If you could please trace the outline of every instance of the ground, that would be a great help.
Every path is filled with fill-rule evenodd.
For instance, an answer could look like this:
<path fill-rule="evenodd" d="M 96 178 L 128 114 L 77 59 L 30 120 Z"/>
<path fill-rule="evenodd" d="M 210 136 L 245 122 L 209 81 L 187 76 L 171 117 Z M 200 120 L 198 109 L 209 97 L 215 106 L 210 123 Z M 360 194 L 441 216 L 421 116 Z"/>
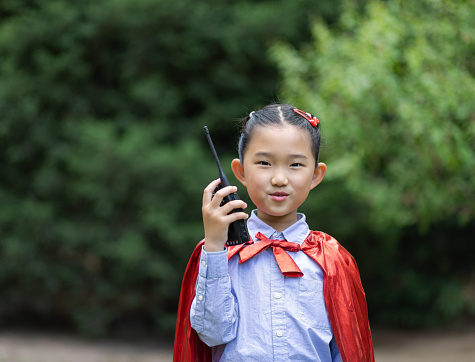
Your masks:
<path fill-rule="evenodd" d="M 377 362 L 451 362 L 475 362 L 475 328 L 446 332 L 439 331 L 425 332 L 374 331 L 373 335 L 375 350 L 375 358 Z"/>
<path fill-rule="evenodd" d="M 167 362 L 172 360 L 172 348 L 169 344 L 157 342 L 141 342 L 131 343 L 109 341 L 93 342 L 62 334 L 48 334 L 36 332 L 0 331 L 0 362 L 7 362 Z M 408 332 L 380 330 L 373 331 L 376 362 L 394 362 L 398 361 L 411 362 L 471 362 L 475 361 L 475 328 L 448 332 Z"/>

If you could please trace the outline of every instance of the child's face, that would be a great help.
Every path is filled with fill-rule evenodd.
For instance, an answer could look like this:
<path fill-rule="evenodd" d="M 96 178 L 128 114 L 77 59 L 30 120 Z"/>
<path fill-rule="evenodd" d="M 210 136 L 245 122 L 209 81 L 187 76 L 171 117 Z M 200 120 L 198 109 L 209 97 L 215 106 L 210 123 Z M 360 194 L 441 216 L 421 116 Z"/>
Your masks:
<path fill-rule="evenodd" d="M 236 176 L 246 187 L 251 199 L 258 209 L 258 217 L 276 229 L 283 229 L 294 223 L 297 219 L 297 209 L 306 199 L 310 190 L 314 188 L 323 178 L 327 167 L 323 164 L 315 165 L 315 158 L 311 149 L 311 139 L 307 131 L 292 125 L 268 126 L 255 129 L 250 142 L 244 156 L 243 164 L 238 160 L 233 161 L 233 170 Z"/>

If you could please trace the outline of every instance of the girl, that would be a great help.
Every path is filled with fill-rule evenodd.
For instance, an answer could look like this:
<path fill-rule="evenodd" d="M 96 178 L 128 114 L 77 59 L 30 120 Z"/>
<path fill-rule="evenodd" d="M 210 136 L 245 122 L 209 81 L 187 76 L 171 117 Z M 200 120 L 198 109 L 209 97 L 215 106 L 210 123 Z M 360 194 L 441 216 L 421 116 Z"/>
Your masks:
<path fill-rule="evenodd" d="M 196 248 L 185 273 L 177 321 L 174 361 L 181 361 L 374 361 L 373 351 L 364 293 L 354 259 L 335 239 L 321 232 L 310 231 L 305 216 L 297 211 L 308 195 L 323 179 L 327 168 L 325 164 L 318 161 L 320 142 L 319 122 L 316 117 L 285 104 L 274 104 L 252 113 L 244 119 L 239 145 L 239 159 L 234 159 L 231 164 L 234 175 L 247 189 L 250 198 L 257 208 L 251 214 L 247 223 L 252 240 L 246 244 L 225 248 L 229 224 L 235 220 L 249 218 L 244 212 L 229 213 L 234 209 L 248 207 L 243 200 L 236 200 L 220 206 L 224 197 L 237 190 L 234 186 L 225 187 L 212 196 L 213 191 L 219 183 L 219 179 L 210 183 L 204 191 L 202 208 L 205 238 Z"/>

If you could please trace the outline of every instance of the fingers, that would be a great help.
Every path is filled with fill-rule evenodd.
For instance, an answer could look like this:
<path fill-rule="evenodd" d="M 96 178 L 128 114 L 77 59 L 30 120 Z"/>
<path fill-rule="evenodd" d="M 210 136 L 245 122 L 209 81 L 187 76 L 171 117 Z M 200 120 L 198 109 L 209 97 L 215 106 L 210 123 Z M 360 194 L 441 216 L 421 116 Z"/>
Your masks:
<path fill-rule="evenodd" d="M 203 207 L 210 204 L 214 207 L 219 207 L 225 197 L 237 191 L 237 186 L 228 186 L 221 189 L 217 191 L 213 198 L 213 193 L 217 186 L 221 183 L 221 179 L 216 179 L 209 184 L 205 189 L 203 195 Z M 234 200 L 238 203 L 231 201 L 233 207 L 227 207 L 226 209 L 228 213 L 237 208 L 244 208 L 248 206 L 243 202 L 239 202 L 243 200 Z M 231 202 L 229 202 L 225 205 L 227 205 Z"/>
<path fill-rule="evenodd" d="M 222 250 L 227 239 L 228 229 L 231 223 L 240 219 L 244 220 L 248 218 L 247 214 L 241 210 L 233 212 L 233 210 L 246 208 L 247 204 L 242 200 L 239 199 L 230 201 L 221 206 L 223 199 L 232 193 L 237 191 L 237 187 L 233 186 L 227 186 L 217 191 L 213 198 L 213 192 L 220 183 L 221 179 L 216 179 L 209 184 L 205 189 L 203 195 L 203 201 L 202 212 L 205 235 L 205 251 L 215 251 Z"/>
<path fill-rule="evenodd" d="M 230 214 L 233 210 L 238 209 L 245 209 L 247 208 L 247 204 L 242 200 L 232 200 L 234 201 L 230 201 L 225 204 L 221 206 L 220 206 L 222 211 L 226 214 Z M 238 210 L 241 211 L 243 210 Z"/>
<path fill-rule="evenodd" d="M 212 195 L 217 186 L 221 183 L 221 180 L 218 178 L 210 183 L 204 190 L 203 197 L 203 205 L 204 205 L 210 202 L 212 198 Z"/>
<path fill-rule="evenodd" d="M 230 225 L 231 223 L 241 219 L 246 220 L 249 216 L 247 213 L 243 212 L 233 212 L 235 213 L 231 213 L 226 216 L 227 222 L 228 220 Z"/>
<path fill-rule="evenodd" d="M 235 186 L 227 186 L 217 191 L 211 201 L 216 206 L 221 205 L 221 204 L 225 197 L 233 193 L 237 192 L 237 187 Z"/>
<path fill-rule="evenodd" d="M 248 215 L 240 210 L 235 212 L 231 212 L 236 209 L 243 209 L 247 208 L 247 204 L 242 200 L 238 199 L 229 201 L 223 205 L 221 205 L 224 198 L 229 195 L 237 191 L 237 187 L 233 186 L 228 186 L 218 190 L 213 197 L 213 192 L 220 183 L 220 179 L 216 179 L 209 184 L 205 189 L 203 195 L 203 199 L 202 210 L 205 221 L 211 220 L 215 223 L 222 224 L 228 224 L 239 219 L 246 219 Z"/>

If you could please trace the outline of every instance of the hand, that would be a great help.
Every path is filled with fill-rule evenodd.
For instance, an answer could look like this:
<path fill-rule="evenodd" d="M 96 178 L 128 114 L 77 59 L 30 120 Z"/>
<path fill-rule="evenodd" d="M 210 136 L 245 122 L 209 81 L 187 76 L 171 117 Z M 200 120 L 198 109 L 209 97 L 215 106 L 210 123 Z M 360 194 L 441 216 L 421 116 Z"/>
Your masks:
<path fill-rule="evenodd" d="M 220 178 L 211 182 L 204 190 L 203 197 L 202 211 L 205 237 L 204 251 L 211 252 L 222 251 L 227 240 L 227 236 L 229 225 L 233 222 L 240 219 L 247 219 L 248 215 L 243 212 L 237 212 L 230 214 L 231 210 L 240 208 L 244 209 L 248 206 L 244 201 L 240 200 L 230 201 L 221 207 L 220 204 L 227 195 L 237 191 L 237 187 L 233 186 L 228 186 L 221 189 L 212 197 L 213 192 L 220 183 Z"/>

